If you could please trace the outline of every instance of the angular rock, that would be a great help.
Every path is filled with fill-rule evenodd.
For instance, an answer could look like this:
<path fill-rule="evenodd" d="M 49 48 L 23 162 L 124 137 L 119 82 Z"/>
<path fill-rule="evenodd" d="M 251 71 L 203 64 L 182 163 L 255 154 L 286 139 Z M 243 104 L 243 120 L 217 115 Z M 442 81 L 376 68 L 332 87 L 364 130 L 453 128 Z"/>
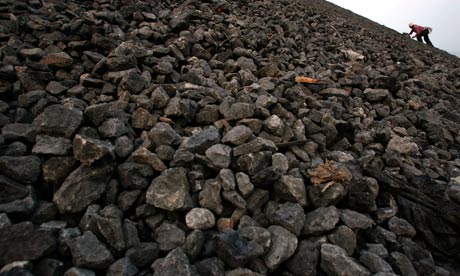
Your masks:
<path fill-rule="evenodd" d="M 70 243 L 70 247 L 73 260 L 74 264 L 80 267 L 94 269 L 103 269 L 108 267 L 114 260 L 114 259 L 110 251 L 106 248 L 104 244 L 100 242 L 96 236 L 90 231 L 85 231 L 82 236 L 78 237 Z"/>
<path fill-rule="evenodd" d="M 286 200 L 294 203 L 298 203 L 303 206 L 307 206 L 307 195 L 305 185 L 303 179 L 288 175 L 284 175 L 276 182 L 273 189 L 277 192 L 280 197 Z"/>
<path fill-rule="evenodd" d="M 49 106 L 39 115 L 34 119 L 33 123 L 36 128 L 40 131 L 50 136 L 62 136 L 66 138 L 71 138 L 82 122 L 83 120 L 83 114 L 81 110 L 74 108 L 69 108 L 62 105 L 56 104 Z"/>
<path fill-rule="evenodd" d="M 338 226 L 333 232 L 327 235 L 328 238 L 331 243 L 345 249 L 345 250 L 349 256 L 351 256 L 355 250 L 357 243 L 357 238 L 355 232 L 351 229 L 346 226 L 342 225 Z"/>
<path fill-rule="evenodd" d="M 214 127 L 210 127 L 210 128 L 204 130 L 188 138 L 185 144 L 186 149 L 193 153 L 203 153 L 212 146 L 218 143 L 219 142 L 221 137 L 218 129 Z"/>
<path fill-rule="evenodd" d="M 152 276 L 175 276 L 179 275 L 188 276 L 199 276 L 194 267 L 190 265 L 190 263 L 186 255 L 181 248 L 176 248 L 168 253 L 168 255 L 164 258 L 156 260 L 151 266 L 154 272 Z"/>
<path fill-rule="evenodd" d="M 21 222 L 21 223 L 0 227 L 0 266 L 3 266 L 14 261 L 23 260 L 36 260 L 54 251 L 57 244 L 55 237 L 53 237 L 52 233 L 45 231 L 42 229 L 38 229 L 30 222 Z"/>
<path fill-rule="evenodd" d="M 339 220 L 339 212 L 336 207 L 332 206 L 328 207 L 321 207 L 313 211 L 306 214 L 305 219 L 305 223 L 302 232 L 304 234 L 320 234 L 328 231 L 334 229 Z"/>
<path fill-rule="evenodd" d="M 365 215 L 352 210 L 347 209 L 344 209 L 340 210 L 340 218 L 343 222 L 346 225 L 352 229 L 367 229 L 373 226 L 374 224 L 373 220 L 369 217 Z"/>
<path fill-rule="evenodd" d="M 147 203 L 155 206 L 155 207 L 171 211 L 186 209 L 191 206 L 191 198 L 189 192 L 189 185 L 184 168 L 173 168 L 163 171 L 162 174 L 154 179 L 147 191 L 146 198 Z"/>
<path fill-rule="evenodd" d="M 271 244 L 270 249 L 267 254 L 263 257 L 265 263 L 270 270 L 274 270 L 282 263 L 293 255 L 298 245 L 298 241 L 296 236 L 284 228 L 280 226 L 273 225 L 268 228 L 271 234 Z"/>
<path fill-rule="evenodd" d="M 288 230 L 295 235 L 299 236 L 304 226 L 305 220 L 305 216 L 304 211 L 301 205 L 296 203 L 285 202 L 287 203 L 276 205 L 273 211 L 266 211 L 266 215 L 271 223 L 277 225 L 281 226 Z"/>
<path fill-rule="evenodd" d="M 382 258 L 379 256 L 371 252 L 367 251 L 362 251 L 360 254 L 360 259 L 359 257 L 360 262 L 364 265 L 373 273 L 384 272 L 388 272 L 392 273 L 393 271 L 391 265 Z"/>
<path fill-rule="evenodd" d="M 138 270 L 136 266 L 132 263 L 128 257 L 125 257 L 118 260 L 111 265 L 110 266 L 107 270 L 107 275 L 113 276 L 117 275 L 128 276 L 133 276 L 137 274 Z"/>
<path fill-rule="evenodd" d="M 61 213 L 74 213 L 82 211 L 93 202 L 100 198 L 100 197 L 104 192 L 113 172 L 113 167 L 106 163 L 94 163 L 89 166 L 82 165 L 71 173 L 65 180 L 60 188 L 56 192 L 53 197 L 53 200 Z"/>
<path fill-rule="evenodd" d="M 75 135 L 73 142 L 73 154 L 75 158 L 85 165 L 89 165 L 107 155 L 113 156 L 114 150 L 113 145 L 109 142 L 97 139 L 92 138 L 84 135 Z"/>
<path fill-rule="evenodd" d="M 244 143 L 253 135 L 252 131 L 249 127 L 242 125 L 237 125 L 227 132 L 222 139 L 223 144 L 224 143 L 230 143 L 234 145 L 240 145 Z"/>
<path fill-rule="evenodd" d="M 327 273 L 331 275 L 371 275 L 370 271 L 369 271 L 352 258 L 347 256 L 345 250 L 337 246 L 330 244 L 326 243 L 321 246 L 321 268 Z"/>
<path fill-rule="evenodd" d="M 57 137 L 53 137 L 45 135 L 37 135 L 36 138 L 36 143 L 32 149 L 32 153 L 37 154 L 41 154 L 48 155 L 46 154 L 55 155 L 68 155 L 71 151 L 72 145 L 70 140 L 68 139 Z"/>
<path fill-rule="evenodd" d="M 31 156 L 24 156 L 16 157 L 4 156 L 0 157 L 0 172 L 5 175 L 20 182 L 27 184 L 31 184 L 36 182 L 40 174 L 41 169 L 41 160 L 36 156 L 29 155 Z"/>
<path fill-rule="evenodd" d="M 155 170 L 160 172 L 166 170 L 167 168 L 166 166 L 160 158 L 155 154 L 143 147 L 139 147 L 137 150 L 132 153 L 132 157 L 134 161 L 144 164 L 149 165 Z"/>
<path fill-rule="evenodd" d="M 213 165 L 219 168 L 228 168 L 231 162 L 232 152 L 232 148 L 228 146 L 221 144 L 215 144 L 207 149 L 205 152 L 206 157 L 209 159 L 212 164 Z"/>
<path fill-rule="evenodd" d="M 241 236 L 237 231 L 227 230 L 223 232 L 215 235 L 213 239 L 216 247 L 216 252 L 220 259 L 224 261 L 228 266 L 235 268 L 245 264 L 263 254 L 263 250 L 261 246 L 254 241 L 248 241 Z"/>

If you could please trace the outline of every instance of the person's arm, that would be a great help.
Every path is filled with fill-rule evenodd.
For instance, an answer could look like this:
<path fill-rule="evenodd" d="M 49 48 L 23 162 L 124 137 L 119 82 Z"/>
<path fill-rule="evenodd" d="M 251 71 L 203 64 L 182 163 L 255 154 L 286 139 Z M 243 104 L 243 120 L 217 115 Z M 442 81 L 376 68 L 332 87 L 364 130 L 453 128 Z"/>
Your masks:
<path fill-rule="evenodd" d="M 411 32 L 408 34 L 411 35 L 414 31 L 414 29 L 411 29 Z"/>

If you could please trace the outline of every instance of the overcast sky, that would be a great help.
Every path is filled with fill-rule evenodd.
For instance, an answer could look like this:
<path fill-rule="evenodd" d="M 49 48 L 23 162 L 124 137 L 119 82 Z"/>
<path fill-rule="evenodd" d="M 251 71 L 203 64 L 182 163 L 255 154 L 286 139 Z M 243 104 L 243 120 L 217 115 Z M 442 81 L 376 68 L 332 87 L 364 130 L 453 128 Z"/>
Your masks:
<path fill-rule="evenodd" d="M 383 1 L 367 0 L 328 0 L 328 1 L 352 11 L 385 26 L 393 29 L 399 32 L 410 32 L 408 25 L 409 21 L 419 25 L 432 27 L 434 31 L 430 35 L 430 39 L 435 47 L 445 50 L 458 56 L 460 55 L 460 0 L 387 0 Z"/>

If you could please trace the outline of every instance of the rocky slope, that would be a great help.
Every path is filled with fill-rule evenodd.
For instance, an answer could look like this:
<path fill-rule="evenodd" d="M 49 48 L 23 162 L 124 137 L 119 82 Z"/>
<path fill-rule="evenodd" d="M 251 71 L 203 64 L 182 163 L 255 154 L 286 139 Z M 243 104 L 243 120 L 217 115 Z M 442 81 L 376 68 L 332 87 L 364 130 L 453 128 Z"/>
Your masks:
<path fill-rule="evenodd" d="M 0 268 L 0 275 L 269 275 L 458 275 L 460 258 L 460 98 L 460 60 L 322 0 L 263 1 L 228 1 L 221 6 L 212 1 L 148 1 L 126 0 L 77 1 L 37 0 L 0 0 Z M 295 77 L 310 77 L 319 83 L 298 83 Z"/>

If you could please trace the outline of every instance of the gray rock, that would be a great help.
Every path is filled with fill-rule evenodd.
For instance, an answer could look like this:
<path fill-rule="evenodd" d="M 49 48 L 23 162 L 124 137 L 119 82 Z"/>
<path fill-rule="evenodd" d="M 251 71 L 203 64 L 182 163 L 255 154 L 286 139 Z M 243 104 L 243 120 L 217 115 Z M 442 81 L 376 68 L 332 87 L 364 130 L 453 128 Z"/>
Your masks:
<path fill-rule="evenodd" d="M 110 251 L 106 248 L 104 244 L 100 242 L 96 236 L 90 231 L 85 231 L 82 236 L 78 237 L 70 243 L 70 247 L 74 264 L 80 267 L 94 269 L 103 269 L 108 267 L 114 260 L 114 259 Z"/>
<path fill-rule="evenodd" d="M 211 164 L 217 167 L 218 168 L 228 168 L 231 162 L 232 154 L 232 148 L 226 145 L 220 144 L 215 144 L 207 149 L 205 152 L 206 157 L 210 160 Z"/>
<path fill-rule="evenodd" d="M 281 226 L 288 230 L 295 235 L 299 236 L 304 226 L 305 220 L 305 216 L 304 211 L 301 205 L 297 203 L 286 202 L 282 204 L 276 204 L 272 210 L 267 210 L 266 215 L 270 223 Z M 265 209 L 269 209 L 268 207 Z"/>
<path fill-rule="evenodd" d="M 99 134 L 100 134 L 102 138 L 117 138 L 129 132 L 128 128 L 123 121 L 117 118 L 112 118 L 105 121 L 98 127 Z"/>
<path fill-rule="evenodd" d="M 58 95 L 62 93 L 68 89 L 68 87 L 63 85 L 60 82 L 52 81 L 51 82 L 50 81 L 46 87 L 46 91 L 47 91 L 53 95 Z"/>
<path fill-rule="evenodd" d="M 82 122 L 83 120 L 83 114 L 81 110 L 74 108 L 70 108 L 59 104 L 55 104 L 47 107 L 41 114 L 34 119 L 33 123 L 38 130 L 50 136 L 62 136 L 66 138 L 71 138 Z"/>
<path fill-rule="evenodd" d="M 236 188 L 236 183 L 235 176 L 232 170 L 228 169 L 221 169 L 219 172 L 219 178 L 221 182 L 222 187 L 224 191 L 228 191 L 235 190 Z"/>
<path fill-rule="evenodd" d="M 126 136 L 121 136 L 116 139 L 114 143 L 115 151 L 115 152 L 118 157 L 125 158 L 129 156 L 132 152 L 134 150 L 134 146 L 133 141 Z"/>
<path fill-rule="evenodd" d="M 156 177 L 152 182 L 147 191 L 146 198 L 147 203 L 153 205 L 158 208 L 164 209 L 170 211 L 188 209 L 191 205 L 191 198 L 189 192 L 189 184 L 186 175 L 185 168 L 171 168 L 162 172 L 160 176 Z"/>
<path fill-rule="evenodd" d="M 93 202 L 100 198 L 100 196 L 104 193 L 106 186 L 110 179 L 114 168 L 110 165 L 105 163 L 94 163 L 88 167 L 83 165 L 76 169 L 68 176 L 54 195 L 53 200 L 61 213 L 74 213 L 82 211 Z"/>
<path fill-rule="evenodd" d="M 204 106 L 196 115 L 196 122 L 202 124 L 211 124 L 219 120 L 219 113 L 218 106 L 209 104 L 209 105 Z"/>
<path fill-rule="evenodd" d="M 123 252 L 126 248 L 126 244 L 122 224 L 121 216 L 116 217 L 112 217 L 108 215 L 103 215 L 101 211 L 101 216 L 97 215 L 95 217 L 96 224 L 98 231 L 101 235 L 105 242 L 110 248 L 116 252 Z M 121 211 L 116 208 L 119 213 Z"/>
<path fill-rule="evenodd" d="M 11 223 L 7 215 L 8 214 L 2 213 L 0 215 L 0 229 L 2 229 L 3 228 L 11 225 Z"/>
<path fill-rule="evenodd" d="M 268 228 L 271 234 L 271 244 L 270 249 L 263 259 L 268 268 L 273 271 L 282 263 L 293 255 L 298 245 L 298 241 L 295 235 L 290 232 L 284 228 L 280 226 L 273 225 Z"/>
<path fill-rule="evenodd" d="M 243 197 L 247 197 L 250 193 L 251 194 L 254 189 L 254 185 L 251 182 L 250 177 L 246 174 L 242 172 L 239 172 L 235 175 L 237 184 L 238 190 Z"/>
<path fill-rule="evenodd" d="M 154 172 L 151 166 L 134 162 L 126 162 L 118 166 L 118 174 L 120 183 L 124 188 L 129 189 L 143 189 L 149 186 L 149 178 L 153 176 Z"/>
<path fill-rule="evenodd" d="M 351 229 L 346 226 L 342 225 L 338 226 L 333 232 L 327 235 L 328 238 L 331 243 L 335 245 L 339 246 L 344 249 L 347 253 L 347 254 L 351 256 L 355 250 L 357 243 L 357 238 L 355 232 Z"/>
<path fill-rule="evenodd" d="M 166 165 L 163 162 L 156 154 L 143 147 L 140 147 L 135 150 L 131 156 L 132 157 L 134 161 L 139 162 L 139 163 L 148 165 L 154 169 L 156 171 L 162 172 L 163 171 L 167 169 Z"/>
<path fill-rule="evenodd" d="M 384 100 L 386 97 L 390 95 L 390 93 L 388 90 L 384 89 L 376 89 L 366 88 L 363 93 L 367 100 L 371 102 L 376 102 Z"/>
<path fill-rule="evenodd" d="M 0 176 L 0 203 L 6 203 L 26 197 L 28 195 L 29 191 L 26 187 L 19 183 L 14 180 L 4 176 Z"/>
<path fill-rule="evenodd" d="M 41 160 L 36 156 L 22 156 L 18 157 L 6 156 L 0 156 L 0 172 L 5 175 L 20 182 L 27 184 L 31 184 L 36 182 L 40 174 L 41 166 Z"/>
<path fill-rule="evenodd" d="M 332 275 L 347 275 L 351 276 L 360 275 L 364 275 L 368 276 L 372 274 L 368 270 L 346 254 L 345 250 L 335 245 L 326 243 L 321 246 L 321 262 L 320 266 L 327 274 Z"/>
<path fill-rule="evenodd" d="M 288 175 L 283 175 L 274 185 L 274 189 L 278 195 L 282 198 L 286 200 L 294 203 L 298 203 L 303 206 L 307 206 L 307 195 L 305 185 L 303 179 Z"/>
<path fill-rule="evenodd" d="M 328 231 L 334 229 L 339 220 L 339 212 L 335 206 L 331 206 L 329 207 L 321 207 L 313 211 L 306 214 L 305 218 L 305 222 L 302 233 L 307 235 L 310 234 L 320 234 Z"/>
<path fill-rule="evenodd" d="M 210 127 L 198 133 L 193 135 L 186 140 L 185 145 L 186 149 L 193 153 L 204 153 L 207 149 L 216 144 L 220 141 L 221 137 L 218 129 L 214 127 Z"/>
<path fill-rule="evenodd" d="M 388 259 L 389 255 L 388 250 L 381 244 L 366 243 L 365 245 L 368 251 L 377 255 L 384 259 Z"/>
<path fill-rule="evenodd" d="M 175 225 L 165 222 L 160 225 L 155 231 L 155 239 L 159 245 L 159 249 L 165 251 L 169 251 L 175 248 L 179 247 L 183 245 L 185 241 L 185 232 L 181 229 Z"/>
<path fill-rule="evenodd" d="M 73 153 L 74 157 L 85 165 L 89 165 L 107 155 L 114 156 L 114 146 L 109 142 L 97 139 L 91 138 L 87 136 L 83 135 L 75 135 L 73 142 Z"/>
<path fill-rule="evenodd" d="M 228 270 L 225 272 L 225 276 L 261 276 L 266 274 L 263 274 L 257 273 L 250 269 L 244 268 L 234 268 L 236 269 Z"/>
<path fill-rule="evenodd" d="M 124 191 L 119 194 L 117 201 L 118 205 L 122 211 L 126 211 L 131 207 L 132 207 L 135 202 L 138 198 L 142 192 L 139 190 L 134 190 L 132 191 Z"/>
<path fill-rule="evenodd" d="M 152 264 L 153 262 L 157 257 L 159 253 L 159 249 L 158 244 L 151 242 L 141 242 L 141 243 L 131 248 L 126 251 L 126 255 L 132 262 L 135 266 L 140 268 Z"/>
<path fill-rule="evenodd" d="M 251 118 L 254 114 L 254 108 L 255 108 L 254 104 L 244 103 L 235 103 L 230 106 L 230 107 L 227 113 L 225 114 L 224 115 L 226 120 L 237 120 L 247 118 Z"/>
<path fill-rule="evenodd" d="M 375 224 L 371 218 L 365 215 L 352 210 L 346 209 L 342 209 L 344 210 L 340 210 L 340 218 L 343 222 L 344 224 L 353 229 L 367 229 L 371 227 Z"/>
<path fill-rule="evenodd" d="M 77 168 L 78 164 L 77 165 L 78 161 L 71 156 L 67 156 L 63 157 L 52 157 L 50 158 L 42 164 L 42 173 L 43 179 L 47 184 L 57 188 L 73 170 Z"/>
<path fill-rule="evenodd" d="M 213 239 L 214 240 L 215 248 L 216 252 L 220 259 L 224 261 L 227 265 L 233 268 L 239 267 L 247 263 L 256 258 L 264 253 L 263 248 L 259 244 L 254 241 L 248 241 L 240 235 L 238 231 L 229 230 L 225 230 L 225 231 L 215 235 Z"/>
<path fill-rule="evenodd" d="M 188 276 L 199 276 L 194 267 L 190 265 L 190 263 L 186 255 L 181 248 L 177 248 L 168 253 L 168 254 L 165 258 L 157 259 L 151 266 L 154 272 L 152 276 L 175 276 L 179 275 Z"/>
<path fill-rule="evenodd" d="M 74 60 L 67 53 L 63 52 L 56 52 L 58 53 L 53 53 L 43 56 L 41 60 L 40 59 L 40 63 L 50 65 L 48 66 L 53 66 L 61 68 L 67 67 L 73 64 Z"/>
<path fill-rule="evenodd" d="M 407 256 L 400 252 L 395 251 L 390 254 L 390 262 L 395 270 L 396 273 L 403 275 L 412 276 L 416 276 L 418 275 L 414 267 L 411 262 Z"/>
<path fill-rule="evenodd" d="M 187 235 L 185 243 L 182 247 L 188 256 L 193 260 L 194 260 L 198 259 L 203 251 L 205 244 L 206 241 L 208 246 L 210 244 L 213 242 L 209 240 L 206 240 L 205 234 L 200 230 L 193 230 Z"/>
<path fill-rule="evenodd" d="M 277 150 L 275 143 L 269 140 L 258 137 L 256 139 L 252 140 L 249 142 L 238 146 L 233 149 L 233 154 L 234 156 L 238 156 L 263 151 L 273 151 L 273 152 Z"/>
<path fill-rule="evenodd" d="M 133 112 L 131 120 L 131 126 L 134 128 L 140 129 L 149 130 L 157 123 L 157 117 L 152 114 L 147 110 L 141 107 L 142 108 L 138 108 L 135 112 Z M 147 100 L 150 104 L 150 100 L 146 99 L 146 102 Z"/>
<path fill-rule="evenodd" d="M 3 126 L 2 130 L 2 134 L 7 141 L 22 140 L 30 142 L 35 142 L 35 138 L 37 133 L 37 129 L 34 124 L 24 123 L 14 123 L 10 124 L 7 124 Z"/>
<path fill-rule="evenodd" d="M 225 274 L 224 263 L 219 259 L 215 257 L 211 258 L 205 259 L 204 260 L 197 262 L 194 264 L 198 273 L 201 275 L 217 276 L 221 276 Z"/>
<path fill-rule="evenodd" d="M 118 260 L 108 267 L 106 276 L 119 276 L 117 275 L 124 276 L 133 276 L 137 274 L 138 270 L 136 266 L 132 263 L 128 257 L 125 257 Z"/>
<path fill-rule="evenodd" d="M 289 162 L 285 155 L 281 153 L 276 153 L 272 155 L 272 165 L 275 169 L 276 168 L 283 174 L 287 173 L 289 169 Z"/>
<path fill-rule="evenodd" d="M 163 108 L 167 106 L 170 98 L 164 89 L 160 86 L 153 91 L 150 98 L 152 100 L 154 108 L 159 109 Z"/>
<path fill-rule="evenodd" d="M 243 237 L 251 241 L 254 241 L 258 243 L 264 250 L 264 252 L 268 252 L 270 248 L 271 244 L 271 232 L 266 229 L 256 225 L 252 226 L 241 226 L 241 223 L 240 223 L 238 231 L 241 235 Z"/>
<path fill-rule="evenodd" d="M 77 267 L 73 267 L 69 269 L 64 273 L 64 276 L 95 276 L 96 274 L 92 271 L 91 270 Z"/>
<path fill-rule="evenodd" d="M 106 103 L 91 105 L 85 109 L 84 113 L 90 120 L 95 126 L 99 126 L 101 124 L 105 121 L 112 118 L 117 118 L 128 124 L 129 119 L 129 115 L 124 112 L 123 107 L 119 104 L 113 102 L 111 103 Z"/>
<path fill-rule="evenodd" d="M 38 229 L 30 222 L 21 222 L 21 223 L 0 227 L 0 267 L 15 261 L 22 260 L 36 260 L 51 253 L 55 250 L 57 243 L 56 239 L 53 237 L 52 233 Z"/>
<path fill-rule="evenodd" d="M 231 191 L 224 191 L 222 192 L 222 196 L 225 200 L 229 202 L 234 206 L 239 209 L 245 209 L 247 204 L 245 199 L 240 196 L 237 191 L 233 190 Z"/>
<path fill-rule="evenodd" d="M 45 135 L 37 135 L 36 138 L 36 143 L 32 149 L 32 153 L 37 154 L 41 154 L 48 155 L 46 154 L 55 155 L 68 155 L 71 151 L 72 145 L 70 140 L 68 139 L 57 137 L 53 137 Z"/>
<path fill-rule="evenodd" d="M 224 143 L 230 143 L 234 145 L 240 145 L 246 142 L 253 134 L 252 130 L 248 127 L 243 125 L 237 125 L 227 132 L 222 139 L 223 144 Z"/>
<path fill-rule="evenodd" d="M 359 261 L 364 265 L 373 273 L 384 272 L 388 272 L 392 273 L 393 271 L 391 265 L 382 258 L 379 256 L 371 252 L 367 251 L 361 251 Z"/>
<path fill-rule="evenodd" d="M 286 262 L 286 267 L 293 275 L 298 276 L 312 276 L 317 275 L 317 268 L 319 261 L 320 253 L 319 246 L 318 242 L 311 240 L 301 240 L 293 256 Z"/>
<path fill-rule="evenodd" d="M 39 262 L 35 265 L 34 270 L 35 275 L 40 275 L 38 276 L 45 275 L 62 275 L 64 271 L 64 264 L 62 261 L 54 259 L 48 258 L 44 258 Z"/>
<path fill-rule="evenodd" d="M 160 122 L 155 125 L 149 132 L 149 137 L 157 146 L 162 145 L 170 145 L 174 146 L 179 144 L 181 142 L 182 138 L 169 124 Z"/>
<path fill-rule="evenodd" d="M 388 222 L 388 226 L 390 230 L 394 233 L 399 236 L 403 236 L 405 237 L 412 238 L 416 235 L 416 231 L 414 227 L 407 221 L 404 219 L 396 217 L 392 217 Z"/>
<path fill-rule="evenodd" d="M 221 183 L 217 180 L 212 179 L 206 180 L 203 184 L 203 188 L 199 195 L 199 203 L 202 208 L 208 209 L 219 215 L 222 213 L 223 209 L 222 200 L 220 195 L 221 189 Z"/>
<path fill-rule="evenodd" d="M 341 183 L 335 182 L 332 186 L 328 187 L 323 193 L 322 190 L 325 187 L 326 183 L 318 185 L 311 185 L 307 187 L 307 189 L 309 204 L 317 208 L 322 207 L 332 206 L 337 204 L 343 200 L 347 194 L 347 189 Z M 374 198 L 371 199 L 374 200 Z"/>
<path fill-rule="evenodd" d="M 194 208 L 188 212 L 185 217 L 185 221 L 187 226 L 191 229 L 198 229 L 203 230 L 211 228 L 215 226 L 215 218 L 213 213 L 207 209 L 203 208 Z"/>

